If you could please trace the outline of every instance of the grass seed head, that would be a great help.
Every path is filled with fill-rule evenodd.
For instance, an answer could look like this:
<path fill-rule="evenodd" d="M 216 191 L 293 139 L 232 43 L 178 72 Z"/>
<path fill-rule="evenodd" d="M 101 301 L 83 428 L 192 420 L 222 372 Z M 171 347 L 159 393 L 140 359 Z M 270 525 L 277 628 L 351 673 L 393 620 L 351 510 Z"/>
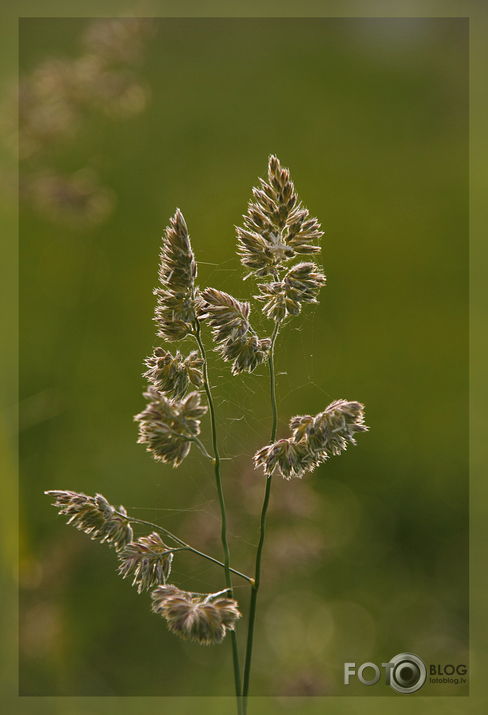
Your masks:
<path fill-rule="evenodd" d="M 249 322 L 250 306 L 249 302 L 241 302 L 227 293 L 211 288 L 206 288 L 199 294 L 199 318 L 207 321 L 211 328 L 213 338 L 216 344 L 216 352 L 226 361 L 232 363 L 231 374 L 236 375 L 242 372 L 252 372 L 259 365 L 268 359 L 271 342 L 268 338 L 261 339 L 256 335 Z"/>
<path fill-rule="evenodd" d="M 165 230 L 161 246 L 159 270 L 159 286 L 154 292 L 157 298 L 157 302 L 154 319 L 156 323 L 158 336 L 169 341 L 179 340 L 191 333 L 195 315 L 195 279 L 197 275 L 197 268 L 186 223 L 182 213 L 178 208 Z"/>
<path fill-rule="evenodd" d="M 253 197 L 249 203 L 247 211 L 243 218 L 243 227 L 237 227 L 237 251 L 244 267 L 251 270 L 249 274 L 257 277 L 276 276 L 279 269 L 289 260 L 300 254 L 308 255 L 320 252 L 320 246 L 313 244 L 323 236 L 318 219 L 310 217 L 309 211 L 305 208 L 299 199 L 288 169 L 282 167 L 279 160 L 274 154 L 269 157 L 267 180 L 259 179 L 259 185 L 252 190 Z"/>
<path fill-rule="evenodd" d="M 203 645 L 216 644 L 222 642 L 228 630 L 234 630 L 236 621 L 241 617 L 236 600 L 228 598 L 222 598 L 220 594 L 197 595 L 179 589 L 172 585 L 163 585 L 157 587 L 151 594 L 153 612 L 161 616 L 166 620 L 169 630 L 183 639 L 193 641 Z"/>
<path fill-rule="evenodd" d="M 355 434 L 369 430 L 364 421 L 364 406 L 358 402 L 340 399 L 331 403 L 321 412 L 314 416 L 306 415 L 293 417 L 290 421 L 291 436 L 263 447 L 254 455 L 254 465 L 256 469 L 263 468 L 265 475 L 270 476 L 276 471 L 286 479 L 300 477 L 316 468 L 330 457 L 339 455 L 346 450 L 349 444 L 356 444 Z"/>
<path fill-rule="evenodd" d="M 206 413 L 208 407 L 201 405 L 199 392 L 191 392 L 182 400 L 168 398 L 153 387 L 149 387 L 144 394 L 148 402 L 146 408 L 134 418 L 139 424 L 139 434 L 138 443 L 145 444 L 147 449 L 156 461 L 168 463 L 175 467 L 179 466 L 190 450 L 192 441 L 200 432 L 200 417 Z"/>
<path fill-rule="evenodd" d="M 80 493 L 63 490 L 48 490 L 44 493 L 54 497 L 53 505 L 58 509 L 58 514 L 68 516 L 67 523 L 90 536 L 90 538 L 111 545 L 118 551 L 133 539 L 133 532 L 129 522 L 114 512 L 118 511 L 124 515 L 128 514 L 123 506 L 119 506 L 117 511 L 101 494 L 97 494 L 93 497 Z"/>
<path fill-rule="evenodd" d="M 178 350 L 175 355 L 161 347 L 155 347 L 151 356 L 145 359 L 145 364 L 148 369 L 143 375 L 154 388 L 168 397 L 182 399 L 190 386 L 201 388 L 203 384 L 203 361 L 196 351 L 192 351 L 185 359 Z"/>
<path fill-rule="evenodd" d="M 160 583 L 165 584 L 167 579 L 170 575 L 173 557 L 173 553 L 168 553 L 169 547 L 162 540 L 157 532 L 153 532 L 129 543 L 117 554 L 120 562 L 118 572 L 124 579 L 129 576 L 133 578 L 132 585 L 137 587 L 138 594 Z"/>

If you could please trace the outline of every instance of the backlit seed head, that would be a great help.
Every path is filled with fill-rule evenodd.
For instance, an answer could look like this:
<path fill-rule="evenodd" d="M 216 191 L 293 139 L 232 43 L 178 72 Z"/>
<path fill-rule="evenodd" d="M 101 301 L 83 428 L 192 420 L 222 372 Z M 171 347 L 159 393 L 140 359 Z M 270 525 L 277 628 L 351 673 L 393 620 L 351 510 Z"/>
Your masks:
<path fill-rule="evenodd" d="M 259 277 L 276 276 L 278 268 L 298 254 L 312 254 L 320 251 L 320 247 L 312 242 L 319 240 L 323 234 L 317 219 L 311 218 L 308 211 L 299 200 L 288 169 L 282 167 L 277 157 L 272 154 L 269 158 L 267 180 L 260 179 L 260 184 L 252 190 L 253 197 L 249 203 L 247 212 L 244 216 L 244 227 L 237 227 L 237 251 L 243 265 L 250 270 L 249 274 Z"/>
<path fill-rule="evenodd" d="M 301 262 L 290 268 L 285 275 L 284 280 L 287 295 L 291 298 L 299 303 L 316 303 L 319 290 L 326 284 L 326 277 L 320 268 L 315 264 L 311 262 Z"/>
<path fill-rule="evenodd" d="M 325 274 L 314 263 L 299 263 L 288 270 L 283 280 L 259 284 L 260 293 L 254 297 L 264 303 L 263 310 L 266 317 L 275 321 L 281 321 L 290 316 L 298 315 L 301 311 L 302 305 L 306 303 L 316 303 L 319 290 L 326 282 Z"/>
<path fill-rule="evenodd" d="M 291 300 L 287 297 L 284 283 L 281 281 L 274 281 L 272 282 L 259 284 L 260 293 L 254 297 L 258 300 L 264 302 L 263 312 L 267 318 L 276 322 L 281 322 L 289 315 L 297 315 L 300 311 L 300 306 L 296 302 Z"/>
<path fill-rule="evenodd" d="M 129 576 L 133 578 L 132 585 L 137 585 L 138 594 L 160 583 L 165 584 L 171 570 L 173 554 L 168 552 L 169 548 L 162 540 L 157 532 L 147 535 L 129 543 L 119 552 L 118 556 L 120 563 L 118 572 L 124 579 Z"/>
<path fill-rule="evenodd" d="M 234 599 L 223 598 L 221 594 L 210 594 L 203 596 L 180 590 L 172 585 L 163 585 L 157 587 L 151 594 L 153 612 L 161 616 L 166 620 L 169 630 L 184 639 L 196 642 L 202 645 L 208 645 L 222 642 L 228 630 L 234 630 L 236 621 L 241 617 L 237 603 Z"/>
<path fill-rule="evenodd" d="M 207 321 L 211 328 L 213 337 L 216 343 L 221 343 L 228 340 L 233 340 L 245 336 L 249 329 L 250 303 L 242 302 L 227 293 L 211 288 L 207 288 L 200 292 L 198 300 L 199 318 Z"/>
<path fill-rule="evenodd" d="M 356 444 L 355 434 L 369 429 L 364 422 L 364 406 L 358 402 L 340 399 L 333 402 L 315 416 L 307 415 L 293 417 L 290 421 L 291 436 L 261 448 L 254 456 L 254 465 L 256 469 L 262 467 L 266 475 L 271 476 L 276 469 L 284 478 L 301 477 L 306 473 L 313 470 L 331 456 L 340 454 L 347 449 L 348 444 Z"/>
<path fill-rule="evenodd" d="M 217 347 L 217 351 L 225 361 L 232 362 L 231 373 L 236 375 L 242 372 L 253 372 L 257 367 L 268 359 L 271 345 L 271 340 L 268 338 L 259 339 L 255 334 L 247 334 L 246 336 L 232 340 L 228 340 Z"/>
<path fill-rule="evenodd" d="M 274 443 L 261 448 L 254 456 L 254 465 L 256 469 L 262 467 L 267 477 L 271 476 L 276 470 L 280 475 L 286 479 L 297 477 L 301 478 L 305 474 L 313 470 L 317 465 L 316 456 L 308 449 L 307 445 L 294 442 L 293 438 L 281 439 Z"/>
<path fill-rule="evenodd" d="M 97 494 L 93 497 L 80 493 L 63 490 L 50 490 L 43 493 L 53 496 L 55 500 L 53 504 L 58 510 L 58 514 L 69 516 L 67 523 L 90 536 L 90 538 L 111 545 L 118 551 L 133 539 L 133 532 L 129 522 L 121 516 L 115 513 L 116 509 L 101 494 Z M 117 511 L 124 515 L 128 514 L 123 506 L 119 506 Z"/>
<path fill-rule="evenodd" d="M 291 419 L 289 425 L 292 432 L 293 441 L 298 442 L 305 437 L 306 439 L 309 435 L 314 423 L 314 418 L 310 415 L 305 415 L 301 416 L 296 416 Z"/>
<path fill-rule="evenodd" d="M 322 412 L 316 415 L 312 426 L 306 438 L 311 448 L 315 450 L 325 450 L 332 455 L 338 455 L 347 449 L 348 444 L 356 444 L 355 434 L 369 430 L 364 421 L 364 405 L 358 402 L 341 399 L 333 402 Z"/>
<path fill-rule="evenodd" d="M 168 397 L 182 399 L 191 384 L 199 389 L 203 384 L 203 361 L 196 351 L 192 351 L 185 359 L 179 351 L 174 355 L 161 347 L 155 347 L 152 355 L 145 359 L 145 364 L 148 369 L 143 375 L 154 388 Z"/>
<path fill-rule="evenodd" d="M 157 305 L 155 311 L 155 319 L 158 336 L 170 341 L 182 339 L 192 331 L 192 324 L 195 319 L 195 280 L 197 273 L 197 268 L 190 242 L 190 238 L 185 220 L 181 212 L 178 208 L 165 231 L 160 252 L 159 277 L 160 286 L 154 292 L 157 298 Z"/>
<path fill-rule="evenodd" d="M 267 338 L 261 339 L 254 333 L 249 322 L 250 306 L 249 302 L 241 302 L 224 292 L 211 288 L 207 288 L 200 293 L 198 300 L 199 318 L 209 323 L 216 346 L 216 351 L 226 362 L 232 362 L 232 374 L 235 375 L 242 372 L 251 372 L 268 358 L 271 341 Z"/>
<path fill-rule="evenodd" d="M 212 605 L 217 609 L 223 625 L 227 630 L 234 630 L 236 622 L 241 616 L 241 614 L 239 610 L 237 600 L 220 596 L 212 599 Z"/>
<path fill-rule="evenodd" d="M 139 434 L 138 443 L 144 444 L 155 460 L 170 464 L 176 468 L 189 453 L 191 446 L 191 440 L 200 433 L 200 417 L 208 411 L 206 406 L 201 405 L 199 393 L 191 392 L 183 400 L 170 399 L 154 388 L 150 386 L 144 395 L 148 401 L 147 407 L 134 418 L 139 424 Z"/>

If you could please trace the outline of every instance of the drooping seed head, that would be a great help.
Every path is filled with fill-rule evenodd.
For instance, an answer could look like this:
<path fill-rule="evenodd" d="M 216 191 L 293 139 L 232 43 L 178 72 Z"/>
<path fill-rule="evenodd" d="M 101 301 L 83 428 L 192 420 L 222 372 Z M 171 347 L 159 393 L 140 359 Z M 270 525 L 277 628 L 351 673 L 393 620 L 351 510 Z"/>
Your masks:
<path fill-rule="evenodd" d="M 129 576 L 133 577 L 132 586 L 137 585 L 138 594 L 160 583 L 165 584 L 170 573 L 174 554 L 168 552 L 169 548 L 162 540 L 158 533 L 154 532 L 127 544 L 118 554 L 120 563 L 118 572 L 124 579 Z"/>
<path fill-rule="evenodd" d="M 241 614 L 239 610 L 237 600 L 221 596 L 213 599 L 211 604 L 217 609 L 223 625 L 227 630 L 234 630 L 236 622 L 241 616 Z"/>
<path fill-rule="evenodd" d="M 90 538 L 111 545 L 118 551 L 133 539 L 133 532 L 128 520 L 116 513 L 117 511 L 126 517 L 127 513 L 123 506 L 119 506 L 117 510 L 101 494 L 97 494 L 93 497 L 80 493 L 63 490 L 50 490 L 43 493 L 55 497 L 53 504 L 58 510 L 58 514 L 68 516 L 67 523 L 90 536 Z"/>
<path fill-rule="evenodd" d="M 301 477 L 306 473 L 314 470 L 331 456 L 340 454 L 347 449 L 348 444 L 356 444 L 355 434 L 369 429 L 364 422 L 364 406 L 358 402 L 340 399 L 331 403 L 320 413 L 314 416 L 308 415 L 296 416 L 291 419 L 289 425 L 292 433 L 290 437 L 262 447 L 254 456 L 254 465 L 256 469 L 262 467 L 266 475 L 271 476 L 276 469 L 284 478 Z"/>
<path fill-rule="evenodd" d="M 301 478 L 308 472 L 312 471 L 317 465 L 316 457 L 314 455 L 305 444 L 295 443 L 292 438 L 279 440 L 258 450 L 254 457 L 254 465 L 256 469 L 262 467 L 267 477 L 271 476 L 276 470 L 283 478 L 288 479 L 295 477 Z"/>
<path fill-rule="evenodd" d="M 169 630 L 184 639 L 194 641 L 202 645 L 208 645 L 222 642 L 228 630 L 234 630 L 237 619 L 241 617 L 237 603 L 234 599 L 222 598 L 220 594 L 210 594 L 203 596 L 180 590 L 173 585 L 159 586 L 151 593 L 153 612 L 161 616 L 166 620 Z"/>
<path fill-rule="evenodd" d="M 307 437 L 308 443 L 313 450 L 324 450 L 333 455 L 338 455 L 347 449 L 348 444 L 356 444 L 355 434 L 369 430 L 364 421 L 364 405 L 358 402 L 339 399 L 328 405 L 324 411 L 316 415 L 312 426 Z"/>
<path fill-rule="evenodd" d="M 252 372 L 261 364 L 269 358 L 269 352 L 271 345 L 271 340 L 268 338 L 259 339 L 255 334 L 247 334 L 246 336 L 232 340 L 228 340 L 217 347 L 217 351 L 225 361 L 232 362 L 231 373 L 236 375 L 242 372 Z"/>

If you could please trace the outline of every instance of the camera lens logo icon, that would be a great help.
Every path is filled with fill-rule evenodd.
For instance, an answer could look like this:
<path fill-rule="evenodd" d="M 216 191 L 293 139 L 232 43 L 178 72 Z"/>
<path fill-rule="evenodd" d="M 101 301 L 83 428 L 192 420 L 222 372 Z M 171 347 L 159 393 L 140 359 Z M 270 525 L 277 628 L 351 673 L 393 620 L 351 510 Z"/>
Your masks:
<path fill-rule="evenodd" d="M 390 684 L 393 689 L 400 693 L 412 693 L 420 689 L 423 685 L 426 679 L 426 667 L 419 657 L 410 653 L 402 653 L 393 657 L 390 661 Z"/>

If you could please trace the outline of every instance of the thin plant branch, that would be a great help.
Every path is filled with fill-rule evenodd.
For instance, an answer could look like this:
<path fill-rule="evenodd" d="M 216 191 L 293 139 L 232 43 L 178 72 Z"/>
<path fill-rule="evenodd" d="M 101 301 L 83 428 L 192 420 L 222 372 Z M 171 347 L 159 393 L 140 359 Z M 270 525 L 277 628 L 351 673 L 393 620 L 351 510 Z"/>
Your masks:
<path fill-rule="evenodd" d="M 255 621 L 258 595 L 261 575 L 261 563 L 265 537 L 267 513 L 270 499 L 272 479 L 272 474 L 266 480 L 265 490 L 261 512 L 258 544 L 256 554 L 254 583 L 252 587 L 249 611 L 248 630 L 243 681 L 244 715 L 247 709 L 247 700 L 249 689 L 253 647 Z M 275 442 L 277 429 L 276 377 L 274 359 L 276 340 L 278 336 L 280 327 L 280 321 L 276 321 L 274 328 L 271 341 L 270 355 L 268 363 L 269 373 L 270 394 L 272 410 L 271 442 Z"/>
<path fill-rule="evenodd" d="M 220 456 L 218 447 L 217 428 L 216 423 L 215 408 L 208 375 L 208 363 L 205 349 L 201 337 L 201 329 L 199 319 L 195 318 L 194 336 L 197 342 L 203 363 L 203 381 L 208 403 L 210 416 L 214 457 L 214 465 L 215 479 L 219 502 L 221 517 L 221 539 L 224 556 L 224 565 L 226 585 L 232 598 L 233 590 L 230 562 L 230 552 L 227 535 L 227 517 L 220 465 Z M 234 679 L 235 691 L 237 699 L 237 709 L 238 715 L 242 715 L 241 686 L 241 675 L 237 635 L 234 630 L 230 632 L 233 660 Z"/>

